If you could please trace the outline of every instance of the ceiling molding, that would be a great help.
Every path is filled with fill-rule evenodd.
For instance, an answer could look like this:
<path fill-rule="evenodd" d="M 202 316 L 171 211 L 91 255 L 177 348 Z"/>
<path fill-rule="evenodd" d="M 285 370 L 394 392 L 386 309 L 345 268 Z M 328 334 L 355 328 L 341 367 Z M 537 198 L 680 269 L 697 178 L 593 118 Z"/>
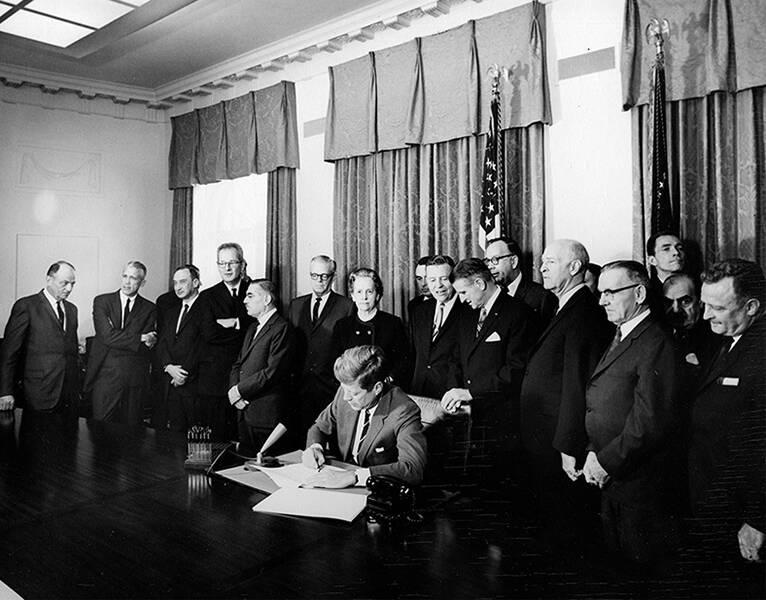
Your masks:
<path fill-rule="evenodd" d="M 363 43 L 374 38 L 376 32 L 386 29 L 399 30 L 410 26 L 412 21 L 429 15 L 437 18 L 449 13 L 451 5 L 464 0 L 383 0 L 374 4 L 326 22 L 274 43 L 259 48 L 153 89 L 112 83 L 79 77 L 63 75 L 0 63 L 0 78 L 5 86 L 29 85 L 39 87 L 46 93 L 68 92 L 76 94 L 82 98 L 105 97 L 120 105 L 133 101 L 145 103 L 149 108 L 166 109 L 178 104 L 190 102 L 194 96 L 206 95 L 205 90 L 231 88 L 236 81 L 256 79 L 259 72 L 282 70 L 286 64 L 309 62 L 319 54 L 336 52 L 353 43 Z M 186 4 L 186 0 L 175 0 L 178 9 Z"/>

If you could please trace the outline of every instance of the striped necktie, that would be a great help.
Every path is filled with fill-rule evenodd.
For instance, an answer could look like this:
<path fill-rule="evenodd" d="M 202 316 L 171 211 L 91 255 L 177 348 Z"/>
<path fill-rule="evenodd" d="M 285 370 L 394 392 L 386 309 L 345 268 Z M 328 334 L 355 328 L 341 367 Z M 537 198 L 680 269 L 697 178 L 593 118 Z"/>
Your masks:
<path fill-rule="evenodd" d="M 478 338 L 482 328 L 485 320 L 487 316 L 487 311 L 485 307 L 482 307 L 480 311 L 479 318 L 477 323 L 476 332 L 476 337 Z"/>
<path fill-rule="evenodd" d="M 444 303 L 439 303 L 436 319 L 435 319 L 433 328 L 432 337 L 432 341 L 434 341 L 438 335 L 443 325 L 444 311 L 445 306 Z"/>
<path fill-rule="evenodd" d="M 363 409 L 362 413 L 362 418 L 363 420 L 361 433 L 355 445 L 354 450 L 352 454 L 354 461 L 360 464 L 358 458 L 358 454 L 362 444 L 368 432 L 370 423 L 370 416 L 369 409 Z"/>

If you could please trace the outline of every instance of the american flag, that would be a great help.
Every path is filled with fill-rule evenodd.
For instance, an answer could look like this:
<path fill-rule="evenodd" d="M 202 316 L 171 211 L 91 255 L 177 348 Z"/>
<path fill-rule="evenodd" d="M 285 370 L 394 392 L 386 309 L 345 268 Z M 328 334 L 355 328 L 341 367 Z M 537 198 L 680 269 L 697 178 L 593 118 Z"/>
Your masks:
<path fill-rule="evenodd" d="M 498 163 L 499 131 L 500 119 L 499 98 L 493 94 L 490 110 L 490 120 L 484 157 L 482 191 L 479 231 L 479 244 L 483 250 L 488 240 L 501 236 L 502 222 L 501 214 L 502 186 L 500 182 L 501 174 Z"/>
<path fill-rule="evenodd" d="M 663 53 L 659 51 L 657 56 L 653 71 L 654 71 L 652 103 L 651 107 L 653 115 L 652 134 L 652 193 L 651 230 L 652 234 L 662 231 L 678 231 L 679 226 L 678 215 L 674 217 L 671 203 L 668 176 L 668 166 L 665 119 L 665 78 Z"/>

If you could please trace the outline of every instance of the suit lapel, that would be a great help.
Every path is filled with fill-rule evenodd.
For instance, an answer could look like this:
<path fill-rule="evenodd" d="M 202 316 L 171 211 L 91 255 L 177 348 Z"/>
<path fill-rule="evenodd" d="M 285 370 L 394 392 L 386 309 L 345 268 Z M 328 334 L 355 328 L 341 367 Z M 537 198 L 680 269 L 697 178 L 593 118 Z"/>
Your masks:
<path fill-rule="evenodd" d="M 312 323 L 312 329 L 316 329 L 325 319 L 331 311 L 334 305 L 336 300 L 334 292 L 330 292 L 327 300 L 323 309 L 319 315 L 317 321 Z M 315 298 L 313 294 L 309 296 L 307 305 L 309 322 L 311 323 L 312 303 Z"/>
<path fill-rule="evenodd" d="M 474 352 L 474 351 L 489 335 L 493 330 L 495 324 L 498 319 L 503 303 L 507 300 L 503 296 L 502 290 L 501 293 L 496 299 L 491 309 L 486 317 L 478 336 L 475 337 L 469 351 L 469 354 Z M 476 316 L 475 325 L 478 325 L 478 318 L 480 311 L 476 311 Z"/>
<path fill-rule="evenodd" d="M 261 330 L 256 329 L 256 332 L 249 344 L 245 353 L 243 359 L 250 353 L 255 346 L 258 341 L 263 338 L 273 325 L 278 315 L 274 314 L 268 320 L 260 329 Z"/>
<path fill-rule="evenodd" d="M 56 328 L 62 335 L 65 333 L 61 326 L 59 322 L 57 313 L 55 311 L 48 300 L 43 291 L 40 291 L 38 295 L 39 299 L 43 306 L 43 310 L 48 314 Z M 69 318 L 68 313 L 65 317 Z M 66 313 L 66 306 L 64 309 Z"/>
<path fill-rule="evenodd" d="M 361 465 L 370 452 L 373 447 L 373 443 L 378 437 L 383 427 L 385 420 L 390 412 L 391 394 L 390 390 L 382 395 L 375 411 L 370 420 L 369 428 L 365 437 L 360 445 L 357 457 L 357 462 Z"/>
<path fill-rule="evenodd" d="M 608 349 L 597 365 L 591 377 L 591 379 L 607 369 L 610 365 L 627 351 L 635 340 L 651 325 L 653 321 L 651 315 L 640 323 L 630 332 L 626 338 L 622 340 L 614 350 L 610 351 Z"/>

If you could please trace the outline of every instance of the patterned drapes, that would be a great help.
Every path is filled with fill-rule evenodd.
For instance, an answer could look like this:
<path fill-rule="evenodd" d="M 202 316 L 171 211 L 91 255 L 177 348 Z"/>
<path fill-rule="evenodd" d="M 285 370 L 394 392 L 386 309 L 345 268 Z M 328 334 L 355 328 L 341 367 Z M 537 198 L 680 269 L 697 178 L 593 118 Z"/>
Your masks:
<path fill-rule="evenodd" d="M 192 257 L 193 203 L 193 187 L 173 189 L 173 198 L 169 268 L 172 290 L 172 276 L 176 268 L 181 265 L 191 263 Z"/>
<path fill-rule="evenodd" d="M 448 31 L 375 52 L 329 69 L 330 87 L 325 136 L 325 159 L 330 161 L 387 150 L 400 149 L 412 144 L 431 144 L 473 135 L 484 131 L 489 121 L 490 83 L 486 75 L 489 65 L 496 64 L 510 68 L 510 79 L 502 85 L 501 103 L 504 128 L 524 127 L 535 122 L 550 123 L 550 105 L 545 70 L 545 8 L 536 1 L 483 19 L 468 22 Z"/>
<path fill-rule="evenodd" d="M 169 157 L 169 185 L 171 189 L 235 178 L 255 173 L 266 173 L 281 167 L 299 168 L 295 91 L 293 82 L 284 82 L 172 118 L 172 136 Z"/>
<path fill-rule="evenodd" d="M 296 169 L 286 168 L 279 168 L 268 173 L 267 210 L 268 236 L 266 258 L 266 277 L 276 285 L 279 291 L 282 308 L 286 309 L 290 301 L 296 295 L 296 228 Z"/>

